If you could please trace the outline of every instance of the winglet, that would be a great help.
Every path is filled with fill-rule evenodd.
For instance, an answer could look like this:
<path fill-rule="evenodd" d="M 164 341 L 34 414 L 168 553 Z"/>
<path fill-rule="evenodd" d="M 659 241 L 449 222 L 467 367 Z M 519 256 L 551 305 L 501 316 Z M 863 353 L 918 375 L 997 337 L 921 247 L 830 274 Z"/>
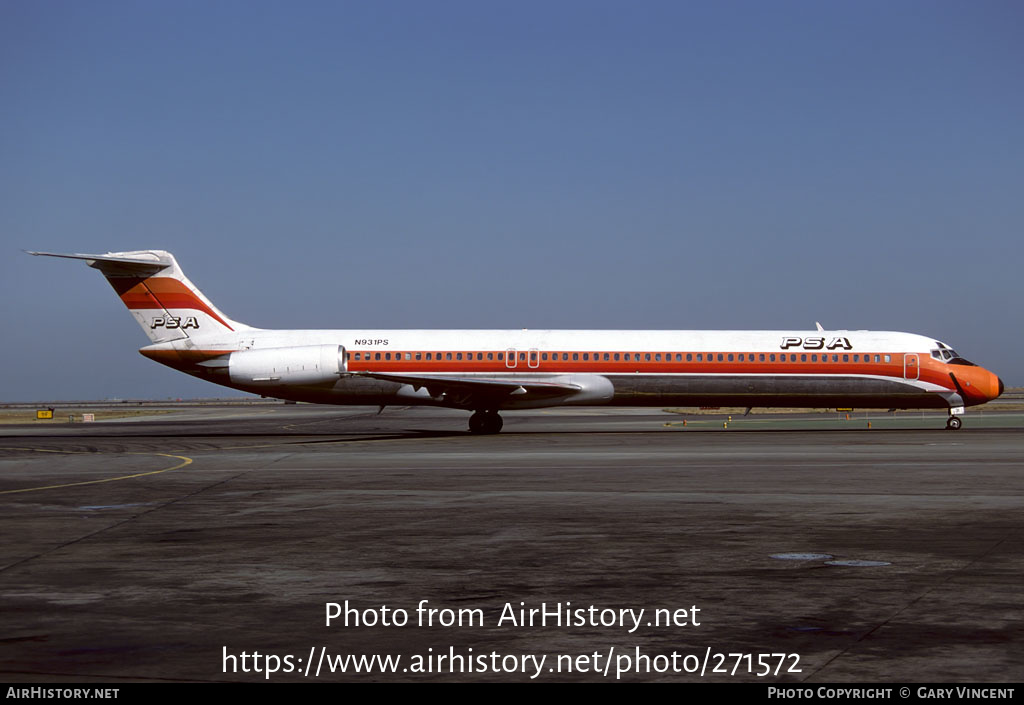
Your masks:
<path fill-rule="evenodd" d="M 815 324 L 818 331 L 824 331 L 824 329 L 820 323 L 816 321 Z"/>

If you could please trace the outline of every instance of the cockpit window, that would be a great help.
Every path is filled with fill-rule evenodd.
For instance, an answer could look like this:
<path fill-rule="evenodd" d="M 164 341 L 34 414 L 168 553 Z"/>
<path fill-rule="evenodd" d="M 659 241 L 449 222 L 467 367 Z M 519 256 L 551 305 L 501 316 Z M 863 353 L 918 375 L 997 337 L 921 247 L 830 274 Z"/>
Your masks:
<path fill-rule="evenodd" d="M 955 350 L 937 340 L 936 342 L 940 349 L 934 349 L 930 351 L 931 357 L 937 360 L 953 365 L 976 366 L 977 365 L 961 357 Z"/>

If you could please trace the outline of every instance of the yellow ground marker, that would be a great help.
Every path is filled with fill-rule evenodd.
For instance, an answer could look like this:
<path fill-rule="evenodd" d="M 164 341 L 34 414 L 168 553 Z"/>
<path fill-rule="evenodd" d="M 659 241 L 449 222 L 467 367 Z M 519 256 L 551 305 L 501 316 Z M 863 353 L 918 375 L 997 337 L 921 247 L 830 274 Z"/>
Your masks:
<path fill-rule="evenodd" d="M 0 495 L 29 492 L 63 488 L 78 486 L 104 483 L 135 478 L 164 473 L 184 467 L 192 463 L 193 459 L 184 456 L 159 453 L 131 453 L 127 455 L 149 455 L 179 459 L 181 462 L 170 467 L 158 470 L 97 480 L 79 482 L 66 484 L 0 491 Z M 40 452 L 48 452 L 69 453 L 69 451 L 57 451 L 45 449 L 22 448 L 13 450 L 28 450 Z"/>

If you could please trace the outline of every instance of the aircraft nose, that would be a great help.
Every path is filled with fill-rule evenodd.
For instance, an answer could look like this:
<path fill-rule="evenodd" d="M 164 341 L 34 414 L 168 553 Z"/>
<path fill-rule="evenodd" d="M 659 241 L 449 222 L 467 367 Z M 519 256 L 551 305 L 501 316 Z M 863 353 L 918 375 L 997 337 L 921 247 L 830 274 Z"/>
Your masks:
<path fill-rule="evenodd" d="M 997 397 L 1002 395 L 1005 389 L 1004 384 L 1001 378 L 997 378 L 998 384 L 998 392 Z"/>

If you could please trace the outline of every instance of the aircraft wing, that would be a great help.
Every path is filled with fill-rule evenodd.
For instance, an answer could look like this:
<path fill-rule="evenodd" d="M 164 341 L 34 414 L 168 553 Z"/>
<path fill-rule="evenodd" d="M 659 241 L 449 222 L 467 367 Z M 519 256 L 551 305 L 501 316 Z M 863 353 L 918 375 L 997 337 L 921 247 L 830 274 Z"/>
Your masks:
<path fill-rule="evenodd" d="M 577 393 L 583 388 L 579 385 L 556 380 L 547 381 L 514 377 L 487 377 L 443 375 L 425 375 L 394 373 L 353 371 L 354 375 L 411 385 L 415 391 L 425 387 L 430 395 L 449 404 L 471 408 L 485 407 L 495 405 L 510 396 L 533 400 L 565 397 Z"/>

